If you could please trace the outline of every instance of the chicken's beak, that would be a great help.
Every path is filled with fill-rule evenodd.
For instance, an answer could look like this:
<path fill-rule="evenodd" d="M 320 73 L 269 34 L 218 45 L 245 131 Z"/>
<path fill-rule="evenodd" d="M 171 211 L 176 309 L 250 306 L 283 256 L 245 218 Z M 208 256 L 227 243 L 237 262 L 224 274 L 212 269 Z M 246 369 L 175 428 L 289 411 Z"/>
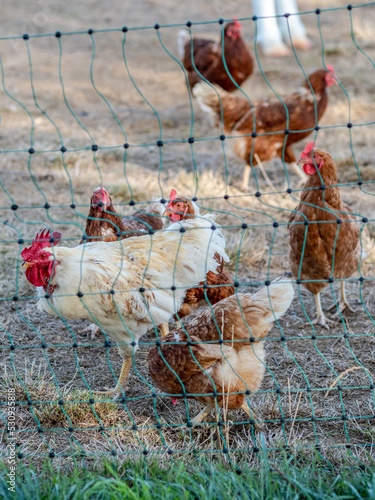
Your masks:
<path fill-rule="evenodd" d="M 171 210 L 167 209 L 167 211 L 166 209 L 163 215 L 165 217 L 171 218 L 173 212 Z"/>
<path fill-rule="evenodd" d="M 172 222 L 179 222 L 181 218 L 181 217 L 180 213 L 176 212 L 173 210 L 167 210 L 164 212 L 164 216 L 168 217 Z"/>
<path fill-rule="evenodd" d="M 296 162 L 298 166 L 299 165 L 304 165 L 307 161 L 307 159 L 306 158 L 302 158 L 302 157 Z"/>
<path fill-rule="evenodd" d="M 25 269 L 33 265 L 32 263 L 28 262 L 26 262 L 24 261 L 21 266 L 20 269 Z"/>

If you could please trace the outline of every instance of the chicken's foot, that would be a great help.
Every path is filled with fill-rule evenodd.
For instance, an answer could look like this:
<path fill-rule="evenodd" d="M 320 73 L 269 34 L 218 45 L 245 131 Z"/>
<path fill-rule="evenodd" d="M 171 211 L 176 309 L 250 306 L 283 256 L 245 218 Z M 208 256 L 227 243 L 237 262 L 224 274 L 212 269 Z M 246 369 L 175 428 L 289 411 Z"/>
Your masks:
<path fill-rule="evenodd" d="M 125 359 L 124 358 L 119 378 L 116 386 L 114 389 L 105 391 L 93 391 L 94 394 L 106 395 L 108 398 L 113 396 L 113 400 L 119 397 L 122 397 L 125 390 L 125 385 L 129 375 L 132 364 L 132 357 L 129 357 Z"/>
<path fill-rule="evenodd" d="M 321 326 L 329 330 L 330 329 L 329 324 L 329 323 L 333 325 L 337 325 L 337 322 L 329 319 L 323 314 L 322 316 L 318 316 L 311 324 L 315 326 Z M 308 325 L 310 324 L 309 322 Z"/>
<path fill-rule="evenodd" d="M 201 421 L 205 419 L 215 406 L 215 404 L 214 403 L 210 403 L 206 405 L 207 406 L 190 421 L 193 424 L 197 424 L 201 422 Z"/>
<path fill-rule="evenodd" d="M 169 332 L 169 324 L 167 323 L 160 325 L 160 332 L 163 339 Z"/>
<path fill-rule="evenodd" d="M 78 333 L 81 334 L 89 332 L 91 332 L 90 338 L 91 340 L 95 340 L 96 336 L 100 331 L 100 328 L 96 325 L 92 323 L 91 325 L 79 331 Z"/>
<path fill-rule="evenodd" d="M 343 311 L 348 310 L 353 313 L 357 311 L 351 307 L 348 302 L 346 297 L 345 286 L 345 281 L 341 281 L 341 291 L 340 298 L 338 306 L 338 310 L 333 316 L 333 318 L 338 318 Z M 334 305 L 330 307 L 327 311 L 331 311 L 337 309 L 337 305 L 335 303 Z"/>
<path fill-rule="evenodd" d="M 328 323 L 335 324 L 337 324 L 337 322 L 326 318 L 322 309 L 320 297 L 320 292 L 316 294 L 315 295 L 316 306 L 317 312 L 317 318 L 312 323 L 312 325 L 319 325 L 329 330 L 329 326 Z"/>

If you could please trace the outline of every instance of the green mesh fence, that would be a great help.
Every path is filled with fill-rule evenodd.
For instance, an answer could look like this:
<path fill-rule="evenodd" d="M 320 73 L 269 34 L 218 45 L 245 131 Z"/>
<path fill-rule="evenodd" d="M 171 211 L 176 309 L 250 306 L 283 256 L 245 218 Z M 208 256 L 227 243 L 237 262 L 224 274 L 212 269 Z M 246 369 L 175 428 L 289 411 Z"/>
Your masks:
<path fill-rule="evenodd" d="M 131 457 L 158 457 L 172 461 L 222 458 L 238 468 L 257 464 L 266 453 L 271 461 L 285 455 L 296 460 L 317 460 L 325 467 L 345 466 L 362 468 L 373 463 L 374 387 L 374 330 L 373 308 L 374 226 L 373 113 L 374 37 L 366 31 L 366 19 L 374 17 L 375 3 L 301 12 L 304 23 L 317 39 L 313 48 L 305 54 L 291 46 L 293 56 L 284 62 L 265 58 L 257 49 L 258 18 L 240 18 L 256 64 L 252 75 L 236 93 L 252 102 L 269 95 L 281 100 L 297 88 L 313 67 L 335 66 L 336 88 L 329 94 L 329 104 L 323 119 L 312 129 L 309 138 L 294 145 L 295 152 L 301 153 L 309 139 L 331 154 L 337 163 L 339 186 L 344 200 L 350 204 L 360 229 L 361 255 L 357 271 L 349 278 L 331 278 L 310 280 L 329 283 L 322 297 L 323 311 L 330 305 L 338 306 L 336 283 L 346 282 L 350 302 L 356 306 L 356 314 L 339 314 L 337 323 L 328 330 L 313 324 L 316 311 L 313 295 L 304 288 L 302 279 L 291 278 L 296 293 L 291 306 L 266 337 L 265 375 L 258 391 L 244 391 L 250 414 L 222 407 L 217 398 L 228 396 L 219 386 L 210 394 L 217 401 L 207 419 L 196 425 L 190 423 L 203 407 L 192 397 L 202 393 L 181 393 L 164 393 L 156 387 L 148 372 L 147 357 L 152 347 L 161 348 L 160 330 L 149 311 L 154 326 L 136 342 L 132 328 L 120 317 L 130 342 L 118 342 L 102 324 L 94 340 L 84 330 L 90 322 L 69 320 L 62 314 L 51 316 L 37 310 L 35 292 L 20 269 L 22 251 L 43 228 L 62 231 L 61 246 L 75 247 L 84 235 L 92 190 L 98 185 L 106 186 L 120 215 L 127 216 L 156 200 L 166 205 L 171 188 L 199 204 L 201 214 L 214 212 L 226 238 L 230 273 L 237 293 L 254 293 L 277 277 L 291 275 L 288 260 L 288 218 L 299 202 L 303 187 L 284 159 L 264 165 L 272 180 L 264 178 L 254 161 L 249 191 L 243 190 L 236 181 L 244 166 L 230 149 L 235 137 L 224 134 L 223 125 L 210 129 L 187 86 L 187 74 L 177 55 L 176 38 L 179 28 L 186 28 L 191 38 L 208 30 L 219 40 L 228 19 L 151 26 L 0 37 L 0 56 L 3 108 L 1 128 L 1 298 L 1 387 L 0 416 L 2 430 L 1 458 L 27 464 L 48 459 L 65 466 L 78 461 L 84 466 L 101 457 L 119 460 Z M 132 368 L 126 389 L 116 400 L 93 392 L 116 384 L 122 363 L 116 345 L 137 345 L 139 350 L 131 355 Z M 129 295 L 162 291 L 146 286 L 154 235 L 150 234 L 139 290 L 129 282 Z M 100 295 L 113 291 L 113 302 L 118 310 L 116 283 L 125 267 L 120 257 L 117 274 Z M 193 354 L 194 339 L 186 341 L 186 348 L 209 379 L 210 373 Z M 169 258 L 174 262 L 184 247 L 184 233 Z M 344 45 L 335 44 L 333 31 L 340 24 Z M 86 309 L 93 322 L 98 325 L 98 311 Z M 284 149 L 289 132 L 279 132 Z M 83 305 L 87 295 L 96 295 L 95 291 L 78 296 Z M 121 240 L 122 255 L 126 254 L 127 240 Z M 175 407 L 170 400 L 175 395 L 182 397 Z M 18 67 L 11 65 L 11 55 L 17 55 Z M 171 318 L 171 331 L 181 326 Z M 137 50 L 149 58 L 145 65 Z M 250 325 L 247 343 L 253 339 Z M 208 303 L 203 306 L 212 312 L 214 307 Z M 221 324 L 214 320 L 220 337 Z M 339 235 L 339 221 L 333 248 Z"/>

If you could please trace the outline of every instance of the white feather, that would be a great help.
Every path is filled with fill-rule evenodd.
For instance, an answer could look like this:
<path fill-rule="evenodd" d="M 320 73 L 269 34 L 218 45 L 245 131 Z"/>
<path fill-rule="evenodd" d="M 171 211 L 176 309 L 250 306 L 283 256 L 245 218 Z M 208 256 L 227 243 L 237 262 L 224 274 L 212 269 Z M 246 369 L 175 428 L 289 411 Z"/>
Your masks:
<path fill-rule="evenodd" d="M 57 263 L 55 274 L 50 284 L 52 292 L 49 299 L 41 298 L 37 306 L 50 314 L 56 314 L 68 319 L 87 319 L 100 325 L 111 337 L 114 341 L 125 344 L 118 347 L 124 356 L 128 356 L 138 348 L 130 345 L 153 327 L 168 322 L 171 316 L 179 310 L 187 289 L 192 288 L 205 279 L 208 271 L 216 272 L 217 264 L 214 256 L 217 252 L 225 261 L 229 260 L 225 252 L 225 241 L 220 227 L 215 222 L 215 216 L 208 214 L 203 217 L 188 220 L 171 225 L 168 229 L 154 234 L 136 237 L 114 242 L 93 242 L 73 248 L 57 247 L 48 250 L 54 254 Z M 41 288 L 37 292 L 40 298 L 46 292 Z"/>
<path fill-rule="evenodd" d="M 200 216 L 200 210 L 197 204 L 193 201 L 191 201 L 192 205 L 194 209 L 194 215 L 196 216 Z"/>
<path fill-rule="evenodd" d="M 272 322 L 282 317 L 289 307 L 294 297 L 294 290 L 291 281 L 284 277 L 273 280 L 268 287 L 263 287 L 250 298 L 254 300 L 254 302 L 261 301 L 271 306 L 266 317 L 263 319 L 268 322 Z"/>
<path fill-rule="evenodd" d="M 185 30 L 180 30 L 177 38 L 178 46 L 179 58 L 183 60 L 185 53 L 185 47 L 188 42 L 190 42 L 190 37 L 189 33 Z"/>
<path fill-rule="evenodd" d="M 168 225 L 167 231 L 180 231 L 182 225 L 187 230 L 195 228 L 199 228 L 205 235 L 211 251 L 214 246 L 216 252 L 222 257 L 225 262 L 229 262 L 229 258 L 225 252 L 225 239 L 223 235 L 221 227 L 216 222 L 216 215 L 211 213 L 206 213 L 198 218 L 191 219 L 191 218 L 185 220 L 181 222 L 175 222 L 169 226 Z M 213 258 L 212 260 L 209 271 L 216 272 L 217 266 L 217 261 Z M 211 229 L 215 226 L 215 230 Z"/>
<path fill-rule="evenodd" d="M 152 214 L 163 215 L 165 211 L 165 205 L 159 202 L 160 201 L 155 201 L 140 210 L 143 212 Z"/>

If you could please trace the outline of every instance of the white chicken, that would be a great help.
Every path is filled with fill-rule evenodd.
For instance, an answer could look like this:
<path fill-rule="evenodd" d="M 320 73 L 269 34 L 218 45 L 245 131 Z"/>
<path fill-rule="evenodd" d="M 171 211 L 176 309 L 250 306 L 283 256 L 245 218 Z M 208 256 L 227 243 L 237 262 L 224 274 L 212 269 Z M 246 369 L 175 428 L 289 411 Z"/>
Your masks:
<path fill-rule="evenodd" d="M 21 254 L 28 281 L 35 286 L 39 297 L 38 309 L 72 320 L 86 319 L 96 323 L 116 342 L 123 360 L 122 370 L 115 389 L 106 394 L 118 396 L 122 394 L 140 338 L 149 330 L 165 323 L 180 309 L 186 290 L 204 280 L 208 271 L 216 272 L 217 262 L 214 257 L 217 252 L 225 261 L 229 260 L 225 252 L 225 242 L 221 229 L 214 221 L 214 215 L 207 216 L 177 223 L 152 235 L 140 236 L 114 242 L 92 242 L 72 248 L 56 247 L 61 238 L 61 233 L 56 232 L 52 235 L 46 230 L 36 236 L 31 247 L 24 249 Z"/>

